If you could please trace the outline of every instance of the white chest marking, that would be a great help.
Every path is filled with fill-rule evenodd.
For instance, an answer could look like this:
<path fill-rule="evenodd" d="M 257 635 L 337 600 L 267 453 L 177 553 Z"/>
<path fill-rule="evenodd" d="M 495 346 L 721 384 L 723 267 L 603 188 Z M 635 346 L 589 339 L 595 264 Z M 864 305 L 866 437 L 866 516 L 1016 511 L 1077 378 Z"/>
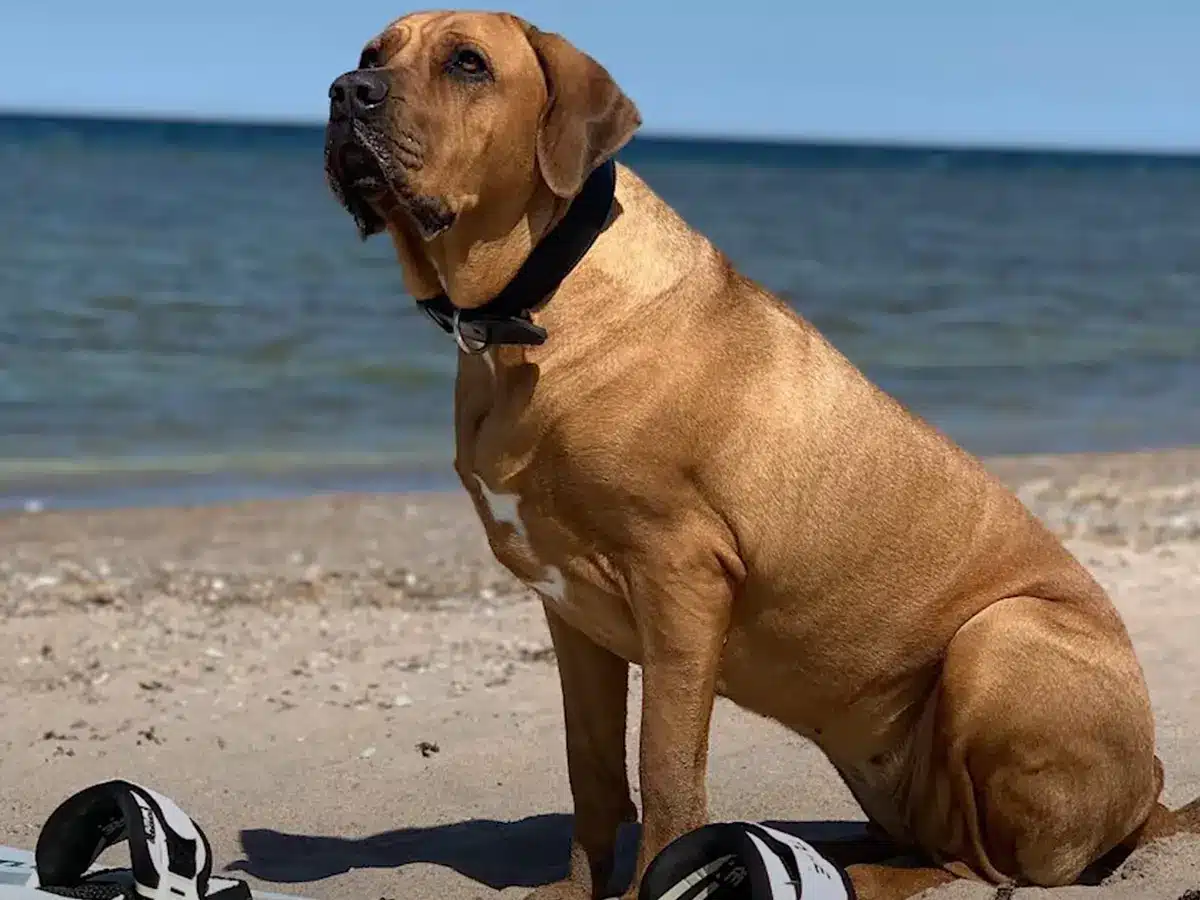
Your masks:
<path fill-rule="evenodd" d="M 515 495 L 492 492 L 477 474 L 475 478 L 484 500 L 497 524 L 508 524 L 514 529 L 519 538 L 529 546 L 530 553 L 536 557 L 529 539 L 528 531 L 518 512 L 519 499 Z M 541 577 L 535 581 L 527 582 L 528 586 L 556 603 L 564 602 L 566 581 L 561 571 L 555 566 L 548 566 L 537 560 L 542 570 Z"/>

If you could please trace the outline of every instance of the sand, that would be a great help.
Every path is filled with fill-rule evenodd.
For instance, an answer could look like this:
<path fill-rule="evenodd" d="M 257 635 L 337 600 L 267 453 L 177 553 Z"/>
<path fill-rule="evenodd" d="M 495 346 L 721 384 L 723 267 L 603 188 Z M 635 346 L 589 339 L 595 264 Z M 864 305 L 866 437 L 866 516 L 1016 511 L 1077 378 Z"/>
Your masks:
<path fill-rule="evenodd" d="M 313 898 L 517 897 L 563 873 L 570 811 L 555 664 L 538 603 L 494 563 L 464 495 L 336 496 L 199 508 L 21 513 L 0 517 L 0 628 L 0 843 L 33 848 L 41 822 L 72 790 L 117 775 L 152 785 L 177 799 L 208 830 L 218 861 L 253 881 Z M 1021 458 L 988 461 L 1111 590 L 1129 624 L 1153 690 L 1170 804 L 1200 795 L 1200 614 L 1200 450 L 1136 455 Z M 779 727 L 717 702 L 709 781 L 713 816 L 781 821 L 810 838 L 853 833 L 862 815 L 820 754 Z M 1140 851 L 1102 885 L 1052 891 L 1061 898 L 1177 898 L 1200 886 L 1200 839 L 1181 838 Z M 995 891 L 965 882 L 937 892 L 942 897 L 987 898 Z"/>

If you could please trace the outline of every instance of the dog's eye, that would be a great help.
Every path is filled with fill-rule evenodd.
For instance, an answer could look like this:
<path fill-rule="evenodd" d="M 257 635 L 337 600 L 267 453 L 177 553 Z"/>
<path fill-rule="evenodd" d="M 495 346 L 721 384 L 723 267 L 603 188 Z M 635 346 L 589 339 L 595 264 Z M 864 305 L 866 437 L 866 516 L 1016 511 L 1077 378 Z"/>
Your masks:
<path fill-rule="evenodd" d="M 381 58 L 379 48 L 374 46 L 369 46 L 363 50 L 359 60 L 358 69 L 376 68 L 380 66 Z"/>
<path fill-rule="evenodd" d="M 490 74 L 486 61 L 479 52 L 469 48 L 458 48 L 449 58 L 447 68 L 452 72 L 475 79 L 485 77 Z"/>

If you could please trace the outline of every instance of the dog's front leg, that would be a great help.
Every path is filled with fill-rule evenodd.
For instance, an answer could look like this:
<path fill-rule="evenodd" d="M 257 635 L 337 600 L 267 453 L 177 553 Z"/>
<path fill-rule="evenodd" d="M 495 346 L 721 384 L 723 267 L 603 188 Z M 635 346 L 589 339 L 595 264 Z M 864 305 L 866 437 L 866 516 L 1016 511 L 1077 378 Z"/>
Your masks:
<path fill-rule="evenodd" d="M 569 780 L 574 803 L 574 830 L 568 879 L 538 889 L 529 900 L 597 900 L 603 896 L 612 872 L 618 828 L 622 823 L 636 821 L 637 812 L 630 795 L 625 750 L 629 663 L 600 646 L 559 617 L 549 604 L 545 604 L 546 617 L 556 656 L 563 697 Z"/>
<path fill-rule="evenodd" d="M 634 881 L 626 897 L 635 897 L 646 867 L 663 848 L 676 838 L 708 822 L 706 781 L 710 726 L 721 656 L 729 623 L 732 601 L 730 585 L 721 572 L 705 580 L 699 567 L 690 571 L 688 580 L 663 578 L 660 572 L 656 582 L 635 585 L 640 634 L 644 653 L 639 776 L 642 804 L 642 829 Z"/>

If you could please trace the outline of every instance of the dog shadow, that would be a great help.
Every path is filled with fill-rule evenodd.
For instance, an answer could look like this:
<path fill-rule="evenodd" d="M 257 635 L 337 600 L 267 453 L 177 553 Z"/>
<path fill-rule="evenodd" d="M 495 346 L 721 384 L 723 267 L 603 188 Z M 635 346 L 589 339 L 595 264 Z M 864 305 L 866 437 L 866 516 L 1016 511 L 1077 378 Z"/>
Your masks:
<path fill-rule="evenodd" d="M 396 869 L 419 862 L 447 867 L 476 882 L 497 891 L 513 887 L 534 888 L 566 877 L 571 838 L 571 816 L 549 813 L 512 821 L 474 819 L 440 826 L 398 829 L 361 838 L 291 834 L 269 829 L 244 829 L 240 836 L 244 857 L 228 865 L 225 871 L 239 871 L 268 882 L 293 883 L 317 881 L 357 869 L 370 868 Z M 770 822 L 763 823 L 806 840 L 827 858 L 842 865 L 895 858 L 896 851 L 867 836 L 864 822 L 840 821 Z M 614 894 L 622 893 L 632 879 L 639 827 L 629 824 L 619 833 L 616 865 L 610 887 Z"/>

